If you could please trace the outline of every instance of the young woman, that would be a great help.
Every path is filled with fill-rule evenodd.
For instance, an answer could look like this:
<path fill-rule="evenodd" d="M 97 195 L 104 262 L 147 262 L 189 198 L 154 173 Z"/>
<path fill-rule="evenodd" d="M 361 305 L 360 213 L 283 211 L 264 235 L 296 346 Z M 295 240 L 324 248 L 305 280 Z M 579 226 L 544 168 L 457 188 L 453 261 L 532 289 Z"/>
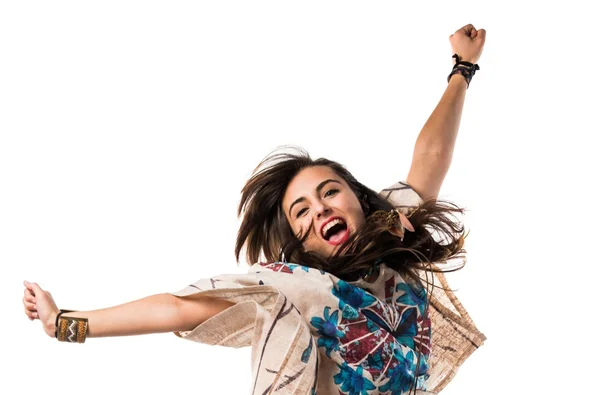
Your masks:
<path fill-rule="evenodd" d="M 177 292 L 160 294 L 106 309 L 74 312 L 59 310 L 49 292 L 34 283 L 25 282 L 24 307 L 30 320 L 39 319 L 48 335 L 62 341 L 83 343 L 87 337 L 119 336 L 171 332 L 190 340 L 233 347 L 252 346 L 252 367 L 254 378 L 252 393 L 312 394 L 316 393 L 373 394 L 434 393 L 440 391 L 454 375 L 458 367 L 485 339 L 445 283 L 442 271 L 460 268 L 458 264 L 442 270 L 441 264 L 463 257 L 464 229 L 454 215 L 463 212 L 457 206 L 436 199 L 450 163 L 466 90 L 475 72 L 485 39 L 485 31 L 468 24 L 449 37 L 456 62 L 448 78 L 448 88 L 419 136 L 406 183 L 399 182 L 377 194 L 356 179 L 341 164 L 325 159 L 313 160 L 305 151 L 279 152 L 267 157 L 257 168 L 243 190 L 238 212 L 242 217 L 235 250 L 238 261 L 243 250 L 248 262 L 255 262 L 244 275 L 223 275 L 199 281 Z"/>

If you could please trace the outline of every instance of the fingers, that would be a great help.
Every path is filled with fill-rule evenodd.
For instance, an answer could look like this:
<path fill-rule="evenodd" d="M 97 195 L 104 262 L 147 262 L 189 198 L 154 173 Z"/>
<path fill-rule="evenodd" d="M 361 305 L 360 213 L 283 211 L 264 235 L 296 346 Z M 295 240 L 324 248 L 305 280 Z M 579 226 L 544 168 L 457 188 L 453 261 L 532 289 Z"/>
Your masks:
<path fill-rule="evenodd" d="M 457 30 L 454 34 L 450 35 L 450 39 L 451 38 L 456 34 L 463 34 L 467 36 L 472 39 L 476 38 L 480 40 L 485 40 L 485 37 L 486 33 L 485 29 L 481 29 L 477 30 L 472 24 L 468 24 Z"/>
<path fill-rule="evenodd" d="M 476 30 L 472 24 L 468 24 L 459 29 L 452 34 L 450 36 L 451 39 L 454 35 L 455 34 L 464 34 L 468 36 L 471 36 L 471 32 L 474 30 Z"/>
<path fill-rule="evenodd" d="M 43 292 L 39 286 L 35 283 L 31 283 L 24 281 L 25 288 L 24 293 L 23 301 L 24 309 L 26 316 L 32 321 L 39 318 L 37 310 L 35 293 L 37 292 L 39 293 Z"/>
<path fill-rule="evenodd" d="M 36 299 L 29 288 L 26 288 L 25 287 L 24 293 L 23 302 L 25 313 L 31 321 L 38 318 L 36 303 Z M 26 287 L 31 283 L 25 282 Z"/>
<path fill-rule="evenodd" d="M 39 316 L 37 311 L 37 307 L 35 303 L 29 302 L 24 296 L 23 301 L 24 309 L 25 313 L 31 321 L 32 320 L 33 320 L 40 317 Z"/>
<path fill-rule="evenodd" d="M 34 296 L 42 293 L 43 291 L 40 286 L 36 283 L 30 283 L 26 281 L 24 281 L 24 284 L 27 290 L 28 289 Z"/>
<path fill-rule="evenodd" d="M 37 311 L 32 311 L 25 309 L 25 313 L 31 321 L 32 321 L 39 318 Z"/>
<path fill-rule="evenodd" d="M 23 295 L 23 300 L 24 302 L 35 303 L 36 299 L 35 298 L 28 290 L 25 290 L 25 295 Z"/>
<path fill-rule="evenodd" d="M 26 300 L 29 302 L 35 302 L 35 297 L 29 289 L 25 288 L 24 293 L 24 300 Z"/>
<path fill-rule="evenodd" d="M 35 303 L 29 302 L 24 299 L 23 298 L 23 303 L 25 307 L 25 309 L 32 311 L 37 311 L 37 308 Z"/>
<path fill-rule="evenodd" d="M 477 38 L 482 41 L 485 41 L 486 34 L 486 30 L 484 29 L 479 29 L 477 32 Z"/>
<path fill-rule="evenodd" d="M 460 31 L 464 32 L 467 36 L 470 36 L 473 30 L 475 30 L 475 27 L 471 24 L 467 24 L 457 31 L 457 32 Z"/>

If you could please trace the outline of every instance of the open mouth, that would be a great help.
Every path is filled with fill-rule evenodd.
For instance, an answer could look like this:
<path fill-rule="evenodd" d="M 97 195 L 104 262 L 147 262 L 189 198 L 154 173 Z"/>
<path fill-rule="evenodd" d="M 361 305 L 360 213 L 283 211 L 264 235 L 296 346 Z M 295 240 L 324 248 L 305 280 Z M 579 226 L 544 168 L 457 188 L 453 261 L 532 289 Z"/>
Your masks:
<path fill-rule="evenodd" d="M 333 245 L 337 245 L 341 244 L 347 240 L 350 232 L 346 223 L 343 219 L 339 218 L 334 218 L 323 225 L 321 231 L 322 236 L 329 244 Z"/>

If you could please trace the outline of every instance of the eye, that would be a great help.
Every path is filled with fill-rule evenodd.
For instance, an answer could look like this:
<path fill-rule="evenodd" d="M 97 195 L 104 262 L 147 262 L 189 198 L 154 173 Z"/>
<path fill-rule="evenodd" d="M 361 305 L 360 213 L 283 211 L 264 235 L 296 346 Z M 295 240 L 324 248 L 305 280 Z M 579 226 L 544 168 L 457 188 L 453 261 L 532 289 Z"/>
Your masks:
<path fill-rule="evenodd" d="M 307 211 L 307 208 L 303 208 L 297 212 L 296 217 L 297 218 L 298 218 L 302 215 Z"/>
<path fill-rule="evenodd" d="M 337 189 L 331 189 L 327 191 L 324 195 L 326 197 L 328 197 L 333 196 L 339 192 L 339 190 Z"/>

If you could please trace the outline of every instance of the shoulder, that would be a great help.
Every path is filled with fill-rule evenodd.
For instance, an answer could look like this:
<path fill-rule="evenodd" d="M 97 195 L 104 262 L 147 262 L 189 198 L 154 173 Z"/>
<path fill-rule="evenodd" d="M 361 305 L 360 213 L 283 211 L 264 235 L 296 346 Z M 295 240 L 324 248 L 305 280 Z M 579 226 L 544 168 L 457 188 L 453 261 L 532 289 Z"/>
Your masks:
<path fill-rule="evenodd" d="M 277 279 L 290 284 L 297 280 L 302 284 L 303 282 L 307 282 L 330 283 L 331 274 L 321 270 L 294 263 L 282 262 L 262 262 L 254 265 L 249 268 L 249 273 L 253 273 L 258 274 L 262 277 L 267 277 L 274 280 Z"/>

